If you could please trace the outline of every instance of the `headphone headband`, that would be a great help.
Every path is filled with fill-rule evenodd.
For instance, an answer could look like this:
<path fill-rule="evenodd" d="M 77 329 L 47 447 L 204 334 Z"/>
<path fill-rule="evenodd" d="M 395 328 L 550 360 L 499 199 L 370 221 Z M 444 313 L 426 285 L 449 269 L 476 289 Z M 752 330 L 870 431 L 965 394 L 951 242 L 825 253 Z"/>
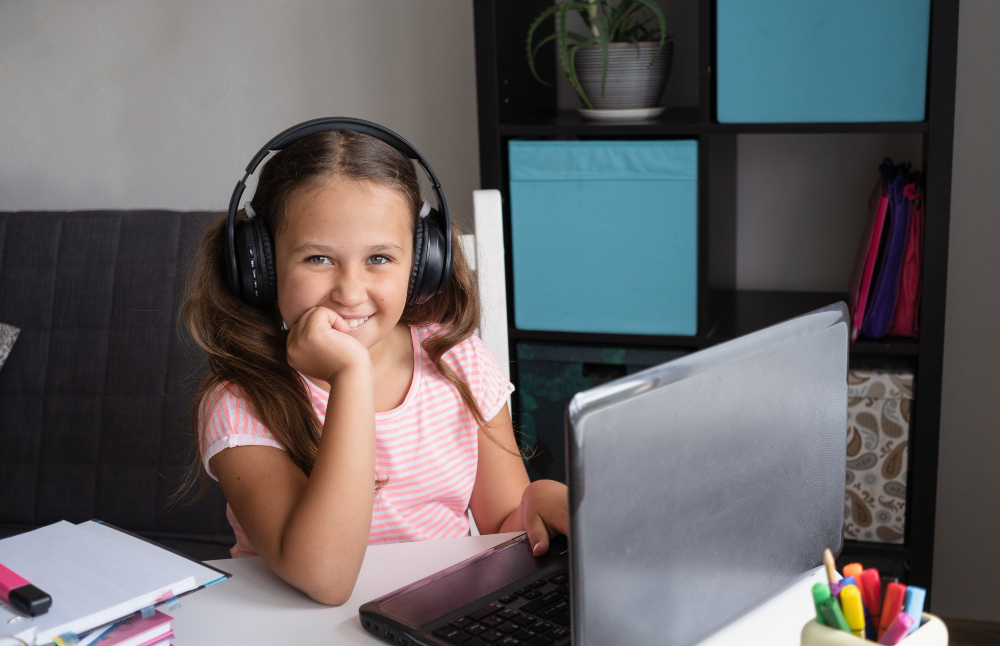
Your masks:
<path fill-rule="evenodd" d="M 451 237 L 450 216 L 446 199 L 437 177 L 427 161 L 410 143 L 391 130 L 373 122 L 347 117 L 331 117 L 310 120 L 291 127 L 274 137 L 258 151 L 246 168 L 245 176 L 237 182 L 230 201 L 224 240 L 225 250 L 225 269 L 230 289 L 235 293 L 239 293 L 239 275 L 235 251 L 235 222 L 240 200 L 246 187 L 245 181 L 253 173 L 269 152 L 281 150 L 312 134 L 325 131 L 354 131 L 371 136 L 391 146 L 408 158 L 418 162 L 429 178 L 437 200 L 437 212 L 444 235 L 446 265 L 444 269 L 443 282 L 447 282 L 451 272 Z"/>

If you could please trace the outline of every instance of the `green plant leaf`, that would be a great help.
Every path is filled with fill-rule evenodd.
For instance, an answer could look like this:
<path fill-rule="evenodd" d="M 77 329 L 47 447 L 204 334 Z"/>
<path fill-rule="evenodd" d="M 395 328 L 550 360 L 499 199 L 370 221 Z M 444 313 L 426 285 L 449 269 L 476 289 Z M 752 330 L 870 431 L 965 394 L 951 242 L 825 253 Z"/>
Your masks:
<path fill-rule="evenodd" d="M 533 51 L 533 55 L 537 55 L 538 50 L 545 44 L 557 39 L 557 34 L 553 33 L 537 43 Z M 574 32 L 567 32 L 566 36 L 579 43 L 585 41 L 585 37 Z"/>
<path fill-rule="evenodd" d="M 528 31 L 526 47 L 529 66 L 532 73 L 538 81 L 547 86 L 551 86 L 551 84 L 543 80 L 539 75 L 535 67 L 534 60 L 534 56 L 538 48 L 532 49 L 532 42 L 534 33 L 544 20 L 552 16 L 557 11 L 558 6 L 554 5 L 544 10 L 531 24 Z M 552 39 L 546 37 L 538 46 Z M 554 38 L 557 34 L 552 35 Z"/>
<path fill-rule="evenodd" d="M 599 39 L 599 43 L 601 48 L 602 64 L 601 92 L 601 96 L 605 97 L 605 85 L 608 72 L 609 62 L 609 37 L 606 35 L 610 32 L 603 32 L 605 36 Z"/>
<path fill-rule="evenodd" d="M 611 33 L 612 35 L 611 42 L 617 42 L 617 39 L 623 36 L 625 29 L 635 12 L 631 12 L 634 5 L 634 0 L 623 0 L 618 6 L 612 9 L 609 1 L 609 23 L 611 27 Z"/>
<path fill-rule="evenodd" d="M 598 38 L 590 38 L 571 47 L 569 53 L 569 70 L 567 74 L 572 85 L 584 102 L 587 107 L 592 109 L 593 105 L 587 96 L 578 80 L 575 67 L 575 54 L 578 49 L 582 47 L 587 47 L 597 42 Z"/>
<path fill-rule="evenodd" d="M 570 55 L 569 56 L 568 33 L 566 27 L 566 21 L 568 12 L 574 10 L 587 9 L 587 3 L 571 0 L 556 5 L 557 27 L 556 31 L 557 39 L 557 48 L 559 53 L 560 63 L 563 70 L 570 77 L 571 83 L 575 76 Z"/>
<path fill-rule="evenodd" d="M 659 26 L 660 36 L 658 46 L 652 59 L 647 67 L 651 67 L 658 57 L 666 41 L 666 24 L 664 15 L 658 5 L 652 0 L 629 0 L 650 10 L 657 18 Z"/>

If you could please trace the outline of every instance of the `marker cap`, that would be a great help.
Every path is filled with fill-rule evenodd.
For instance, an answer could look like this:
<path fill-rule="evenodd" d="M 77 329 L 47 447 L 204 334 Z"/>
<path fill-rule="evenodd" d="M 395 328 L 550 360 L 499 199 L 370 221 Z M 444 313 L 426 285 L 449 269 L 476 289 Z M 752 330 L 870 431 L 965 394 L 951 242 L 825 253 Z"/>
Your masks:
<path fill-rule="evenodd" d="M 32 617 L 44 613 L 51 607 L 52 601 L 50 596 L 33 585 L 28 584 L 11 590 L 8 594 L 8 599 L 10 604 L 20 611 Z"/>

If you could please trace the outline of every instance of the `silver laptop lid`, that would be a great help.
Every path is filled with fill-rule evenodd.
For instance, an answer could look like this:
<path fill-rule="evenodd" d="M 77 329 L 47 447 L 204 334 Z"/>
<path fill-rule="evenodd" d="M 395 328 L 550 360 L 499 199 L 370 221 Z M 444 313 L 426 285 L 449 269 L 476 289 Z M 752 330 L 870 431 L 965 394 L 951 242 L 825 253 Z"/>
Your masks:
<path fill-rule="evenodd" d="M 842 541 L 846 449 L 848 329 L 847 306 L 841 303 L 576 394 L 567 410 L 567 469 L 570 489 L 573 644 L 645 643 L 681 646 L 696 642 L 757 605 L 819 563 L 826 546 L 838 554 Z"/>

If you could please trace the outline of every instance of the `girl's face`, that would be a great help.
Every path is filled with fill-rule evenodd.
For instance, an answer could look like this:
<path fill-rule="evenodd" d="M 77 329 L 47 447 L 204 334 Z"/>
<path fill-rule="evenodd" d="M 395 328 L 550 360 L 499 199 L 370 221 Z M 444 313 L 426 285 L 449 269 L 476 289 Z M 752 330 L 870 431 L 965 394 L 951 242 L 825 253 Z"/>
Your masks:
<path fill-rule="evenodd" d="M 413 237 L 410 211 L 404 196 L 395 190 L 373 182 L 336 178 L 325 186 L 296 193 L 289 201 L 285 223 L 276 234 L 275 246 L 278 304 L 283 319 L 291 327 L 310 307 L 321 306 L 333 310 L 352 327 L 350 334 L 371 350 L 396 326 L 404 309 L 411 268 Z"/>

